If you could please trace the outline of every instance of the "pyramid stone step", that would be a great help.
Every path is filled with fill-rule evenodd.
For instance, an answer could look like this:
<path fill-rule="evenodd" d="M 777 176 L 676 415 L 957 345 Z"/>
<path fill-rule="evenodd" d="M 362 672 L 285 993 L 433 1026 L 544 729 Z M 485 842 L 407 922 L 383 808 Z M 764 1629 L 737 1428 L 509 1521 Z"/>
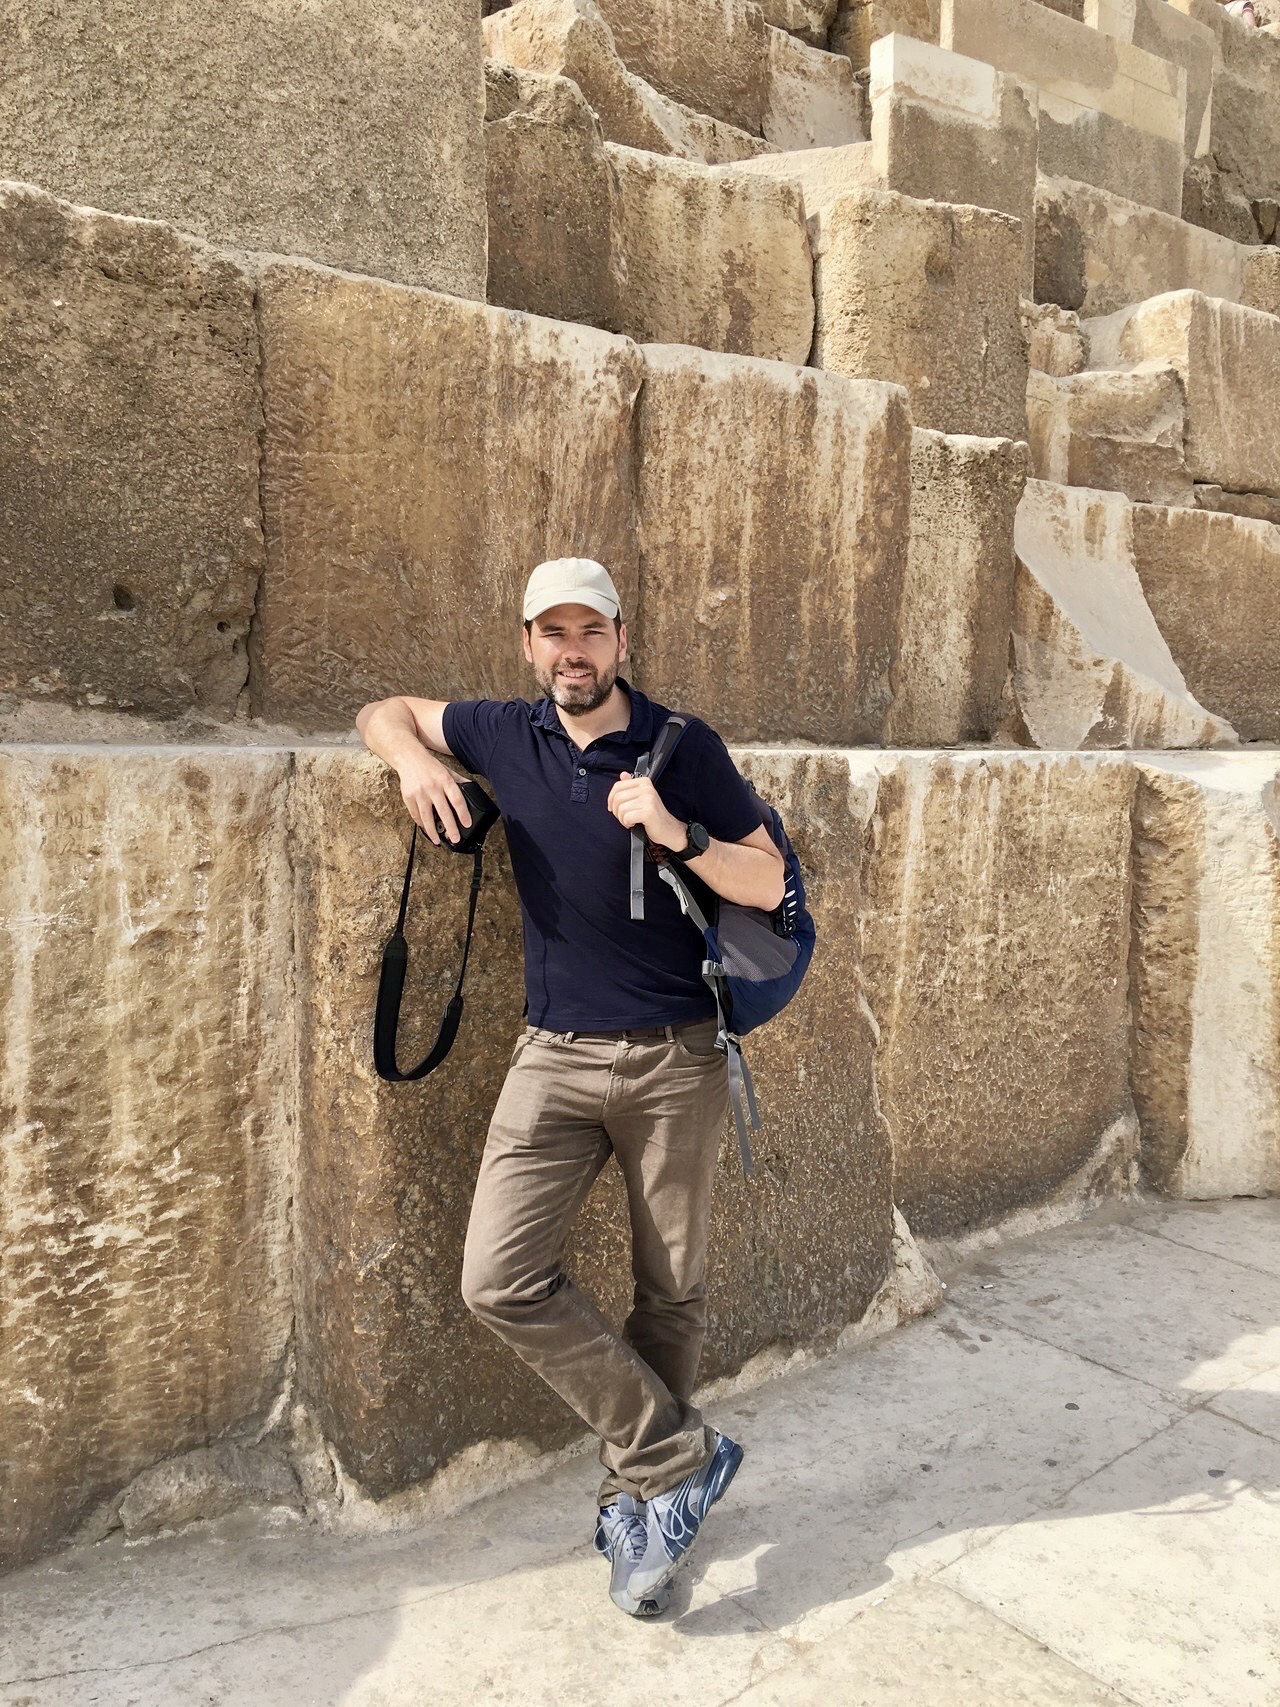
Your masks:
<path fill-rule="evenodd" d="M 828 35 L 839 6 L 839 0 L 761 0 L 761 9 L 767 24 L 787 31 L 810 45 L 820 48 L 828 47 Z"/>
<path fill-rule="evenodd" d="M 286 253 L 480 299 L 484 297 L 485 229 L 480 20 L 476 0 L 436 0 L 391 19 L 381 0 L 355 0 L 285 9 L 236 0 L 198 9 L 157 0 L 105 0 L 95 5 L 27 0 L 6 18 L 0 101 L 0 174 L 32 182 L 73 203 L 151 218 L 235 248 Z"/>
<path fill-rule="evenodd" d="M 1186 92 L 1184 150 L 1189 157 L 1207 153 L 1210 145 L 1209 121 L 1216 42 L 1215 32 L 1199 20 L 1186 15 L 1164 0 L 1082 0 L 1082 21 L 1092 28 L 1168 61 L 1184 71 Z"/>
<path fill-rule="evenodd" d="M 845 55 L 827 53 L 808 46 L 780 29 L 769 28 L 769 91 L 762 123 L 763 135 L 772 148 L 783 150 L 833 146 L 867 140 L 863 90 L 854 80 L 853 66 Z"/>
<path fill-rule="evenodd" d="M 1189 504 L 1193 497 L 1193 480 L 1185 459 L 1186 409 L 1182 380 L 1174 367 L 1154 365 L 1130 371 L 1085 371 L 1058 376 L 1031 371 L 1028 386 L 1028 415 L 1032 470 L 1037 478 L 1059 484 L 1120 492 L 1138 503 Z"/>
<path fill-rule="evenodd" d="M 695 109 L 753 134 L 761 134 L 768 93 L 768 36 L 764 16 L 753 0 L 596 0 L 624 64 L 662 93 Z"/>
<path fill-rule="evenodd" d="M 868 68 L 874 41 L 895 33 L 934 43 L 939 41 L 940 15 L 940 0 L 843 0 L 830 32 L 828 45 L 831 50 L 845 53 L 857 68 Z"/>

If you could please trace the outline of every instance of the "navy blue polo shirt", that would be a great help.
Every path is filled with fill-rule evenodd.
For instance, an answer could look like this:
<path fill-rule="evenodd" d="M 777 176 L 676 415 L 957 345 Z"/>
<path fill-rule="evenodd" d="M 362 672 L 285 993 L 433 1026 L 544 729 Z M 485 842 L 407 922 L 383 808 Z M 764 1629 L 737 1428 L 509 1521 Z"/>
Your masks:
<path fill-rule="evenodd" d="M 521 908 L 529 1023 L 553 1030 L 607 1030 L 694 1022 L 714 1015 L 716 1007 L 699 969 L 705 952 L 701 934 L 685 916 L 652 860 L 645 860 L 645 918 L 630 919 L 630 834 L 606 807 L 607 797 L 618 777 L 652 747 L 668 711 L 618 676 L 618 685 L 631 699 L 628 729 L 599 736 L 580 751 L 566 733 L 552 699 L 449 701 L 443 712 L 444 741 L 465 767 L 485 778 L 502 814 Z M 719 735 L 703 721 L 692 718 L 656 785 L 665 807 L 681 820 L 697 819 L 714 838 L 735 843 L 750 835 L 761 823 L 759 810 Z"/>

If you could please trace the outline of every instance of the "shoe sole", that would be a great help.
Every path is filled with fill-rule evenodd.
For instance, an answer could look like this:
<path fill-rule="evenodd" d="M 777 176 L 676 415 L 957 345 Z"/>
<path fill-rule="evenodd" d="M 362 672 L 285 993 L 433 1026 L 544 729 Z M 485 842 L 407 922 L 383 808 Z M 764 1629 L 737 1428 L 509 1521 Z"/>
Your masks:
<path fill-rule="evenodd" d="M 724 1473 L 690 1544 L 646 1590 L 642 1599 L 646 1600 L 660 1595 L 669 1587 L 675 1576 L 690 1557 L 713 1507 L 724 1495 L 741 1465 L 744 1455 L 744 1449 L 735 1443 L 735 1455 L 730 1458 L 726 1474 Z"/>

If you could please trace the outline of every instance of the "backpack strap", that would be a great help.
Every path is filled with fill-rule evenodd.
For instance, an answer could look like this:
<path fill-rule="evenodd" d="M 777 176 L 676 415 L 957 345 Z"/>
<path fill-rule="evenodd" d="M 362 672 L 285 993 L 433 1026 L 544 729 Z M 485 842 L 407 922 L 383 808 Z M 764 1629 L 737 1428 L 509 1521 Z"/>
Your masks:
<path fill-rule="evenodd" d="M 638 758 L 633 771 L 635 777 L 648 777 L 656 782 L 658 776 L 665 767 L 691 719 L 681 714 L 671 714 L 664 723 L 651 750 Z M 644 863 L 646 839 L 642 826 L 637 826 L 631 831 L 630 870 L 630 916 L 632 920 L 644 920 Z"/>
<path fill-rule="evenodd" d="M 396 1040 L 408 955 L 404 931 L 418 831 L 415 820 L 396 925 L 384 948 L 375 1015 L 374 1058 L 376 1071 L 382 1079 L 394 1082 L 412 1081 L 425 1077 L 442 1063 L 453 1046 L 463 1012 L 462 990 L 472 937 L 478 897 L 482 880 L 483 842 L 475 846 L 468 912 L 462 960 L 454 994 L 446 1009 L 434 1046 L 421 1063 L 410 1071 L 399 1071 L 396 1062 Z"/>

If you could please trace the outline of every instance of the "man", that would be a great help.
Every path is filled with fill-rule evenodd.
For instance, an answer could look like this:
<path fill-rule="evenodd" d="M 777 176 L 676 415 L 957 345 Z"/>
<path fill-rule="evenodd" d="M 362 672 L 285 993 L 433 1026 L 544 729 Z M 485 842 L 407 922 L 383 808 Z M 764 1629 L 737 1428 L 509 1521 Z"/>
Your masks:
<path fill-rule="evenodd" d="M 561 559 L 535 568 L 525 589 L 523 651 L 543 696 L 535 701 L 388 699 L 364 705 L 355 723 L 367 746 L 397 771 L 406 808 L 434 843 L 471 822 L 456 776 L 433 755 L 452 755 L 488 781 L 502 812 L 522 914 L 528 1015 L 489 1126 L 466 1239 L 461 1290 L 469 1308 L 551 1385 L 601 1438 L 595 1545 L 611 1562 L 610 1598 L 633 1616 L 660 1614 L 669 1601 L 672 1579 L 711 1504 L 723 1494 L 742 1457 L 742 1448 L 707 1425 L 691 1401 L 706 1323 L 704 1271 L 712 1181 L 728 1103 L 727 1062 L 718 1049 L 714 1001 L 701 976 L 703 941 L 657 873 L 659 859 L 676 859 L 719 896 L 771 910 L 782 902 L 785 865 L 719 735 L 692 718 L 658 783 L 633 774 L 668 715 L 618 674 L 628 649 L 617 590 L 605 567 L 588 559 Z M 611 1153 L 622 1171 L 630 1209 L 635 1301 L 620 1337 L 563 1271 L 563 1249 L 572 1219 Z M 640 825 L 648 838 L 643 921 L 629 916 L 631 830 Z"/>

